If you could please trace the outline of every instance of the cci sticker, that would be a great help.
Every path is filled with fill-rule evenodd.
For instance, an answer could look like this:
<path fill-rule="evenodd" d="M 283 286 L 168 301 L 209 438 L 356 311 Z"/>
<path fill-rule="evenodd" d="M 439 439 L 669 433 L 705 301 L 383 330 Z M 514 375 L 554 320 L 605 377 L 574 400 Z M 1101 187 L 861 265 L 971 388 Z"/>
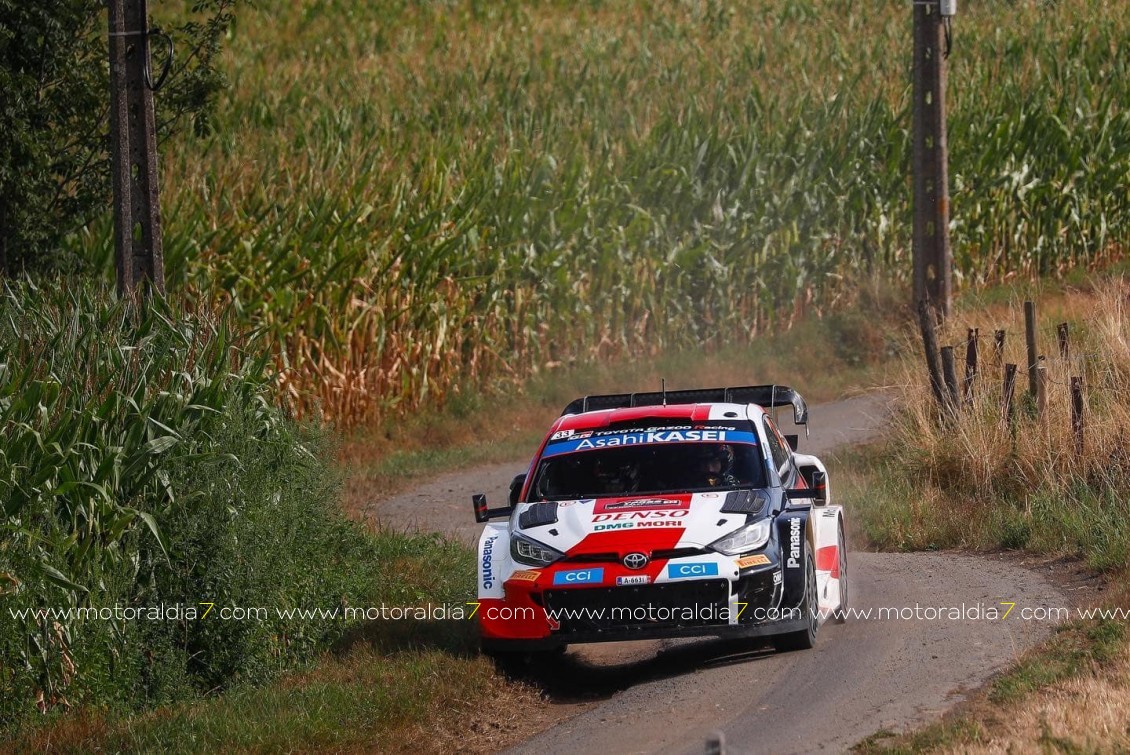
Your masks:
<path fill-rule="evenodd" d="M 667 566 L 669 579 L 689 578 L 708 576 L 717 576 L 719 572 L 717 563 L 713 562 L 691 562 L 693 563 L 670 564 Z"/>
<path fill-rule="evenodd" d="M 553 585 L 572 585 L 601 583 L 603 580 L 603 568 L 594 568 L 592 569 L 564 571 L 555 572 L 553 580 Z"/>

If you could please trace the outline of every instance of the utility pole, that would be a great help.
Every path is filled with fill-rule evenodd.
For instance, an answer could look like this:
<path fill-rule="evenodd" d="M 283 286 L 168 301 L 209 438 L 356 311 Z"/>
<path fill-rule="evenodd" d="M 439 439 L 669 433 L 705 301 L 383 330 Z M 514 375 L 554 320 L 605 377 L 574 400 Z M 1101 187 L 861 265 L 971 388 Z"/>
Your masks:
<path fill-rule="evenodd" d="M 949 316 L 952 291 L 952 255 L 948 230 L 949 219 L 948 166 L 945 109 L 946 78 L 945 57 L 948 53 L 948 20 L 954 13 L 957 0 L 912 0 L 914 45 L 913 72 L 913 150 L 913 254 L 915 302 L 928 299 L 939 322 Z"/>
<path fill-rule="evenodd" d="M 109 0 L 109 29 L 111 116 L 110 126 L 114 201 L 114 229 L 118 295 L 134 295 L 148 283 L 152 291 L 164 294 L 164 268 L 158 186 L 156 138 L 153 91 L 149 73 L 149 36 L 147 0 Z"/>

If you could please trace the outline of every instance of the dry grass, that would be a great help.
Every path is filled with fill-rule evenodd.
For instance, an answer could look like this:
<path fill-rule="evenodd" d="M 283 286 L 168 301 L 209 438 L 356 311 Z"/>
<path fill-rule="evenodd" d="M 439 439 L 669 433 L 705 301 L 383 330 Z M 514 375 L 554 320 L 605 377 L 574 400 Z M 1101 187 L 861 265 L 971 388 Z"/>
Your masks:
<path fill-rule="evenodd" d="M 908 410 L 896 427 L 899 440 L 914 448 L 911 471 L 925 473 L 946 492 L 991 493 L 1003 485 L 1018 491 L 1036 489 L 1046 484 L 1059 488 L 1070 482 L 1122 471 L 1109 466 L 1126 444 L 1126 435 L 1130 428 L 1130 357 L 1126 339 L 1130 329 L 1125 306 L 1130 287 L 1120 279 L 1093 293 L 1063 297 L 1058 306 L 1040 306 L 1037 342 L 1047 374 L 1047 411 L 1039 417 L 1029 392 L 1022 301 L 1006 308 L 954 318 L 939 336 L 941 342 L 954 344 L 960 354 L 967 328 L 979 322 L 981 364 L 972 404 L 962 410 L 954 421 L 938 423 L 938 412 L 922 379 L 921 359 L 910 365 L 902 398 Z M 1087 398 L 1085 452 L 1081 455 L 1074 453 L 1069 390 L 1071 376 L 1083 376 Z M 1017 365 L 1012 424 L 1002 419 L 1003 366 L 1010 363 Z M 1071 354 L 1064 360 L 1057 351 L 1055 324 L 1067 320 L 1072 332 Z M 994 354 L 992 330 L 1006 330 L 1006 344 L 1002 356 Z"/>
<path fill-rule="evenodd" d="M 852 486 L 857 518 L 867 539 L 881 547 L 916 549 L 940 547 L 1000 548 L 1084 558 L 1089 566 L 1107 574 L 1104 607 L 1125 609 L 1130 603 L 1130 533 L 1126 492 L 1130 487 L 1130 289 L 1126 279 L 1092 277 L 1082 286 L 1049 292 L 1013 290 L 1004 301 L 991 293 L 967 302 L 938 336 L 941 343 L 963 346 L 968 327 L 981 329 L 981 369 L 972 404 L 950 418 L 937 408 L 929 387 L 919 341 L 900 381 L 901 405 L 884 460 L 861 465 L 865 480 Z M 1015 753 L 1020 752 L 1101 752 L 1130 750 L 1130 715 L 1124 703 L 1130 688 L 1130 653 L 1123 621 L 1081 620 L 1061 628 L 1045 645 L 1022 656 L 1013 667 L 942 721 L 917 732 L 892 738 L 877 734 L 859 746 L 865 752 Z M 1027 395 L 1023 299 L 1037 301 L 1039 349 L 1049 375 L 1048 406 L 1043 416 Z M 1071 376 L 1083 377 L 1086 397 L 1084 454 L 1075 454 L 1067 390 Z M 1018 363 L 1013 423 L 1005 422 L 1001 412 L 1002 368 L 1004 363 Z M 1060 358 L 1056 340 L 1056 324 L 1068 321 L 1071 335 L 1069 358 Z M 999 359 L 993 353 L 992 332 L 1006 329 L 1006 347 Z"/>
<path fill-rule="evenodd" d="M 1010 706 L 995 716 L 993 723 L 982 727 L 981 741 L 943 749 L 938 752 L 956 755 L 962 753 L 991 755 L 1030 752 L 1124 752 L 1130 749 L 1130 708 L 1125 704 L 1130 690 L 1130 648 L 1126 648 L 1114 664 L 1095 673 L 1070 678 L 1031 696 L 1018 705 Z"/>
<path fill-rule="evenodd" d="M 1130 652 L 1123 624 L 1108 620 L 1080 620 L 1060 626 L 1048 641 L 1022 655 L 1010 669 L 973 693 L 940 720 L 919 730 L 902 734 L 881 731 L 854 746 L 853 751 L 867 755 L 921 753 L 1081 753 L 1126 751 L 1130 718 L 1122 703 L 1130 686 Z M 1103 603 L 1109 607 L 1119 604 L 1109 600 Z"/>
<path fill-rule="evenodd" d="M 890 502 L 865 506 L 864 522 L 869 538 L 886 547 L 1001 547 L 1086 556 L 1097 569 L 1118 569 L 1130 560 L 1130 534 L 1125 523 L 1130 511 L 1122 493 L 1130 484 L 1130 321 L 1126 308 L 1130 286 L 1120 278 L 1083 290 L 1066 291 L 1038 302 L 1038 343 L 1048 375 L 1047 411 L 1041 416 L 1033 399 L 1028 397 L 1022 303 L 1019 299 L 955 317 L 940 336 L 939 342 L 957 344 L 962 355 L 967 327 L 980 327 L 980 368 L 972 403 L 953 417 L 943 418 L 932 398 L 918 343 L 899 385 L 903 410 L 895 420 L 889 463 L 892 473 Z M 1082 376 L 1086 398 L 1084 453 L 1075 453 L 1070 411 L 1069 386 L 1071 376 Z M 1002 365 L 1018 364 L 1012 423 L 1002 418 Z M 1059 357 L 1055 335 L 1056 324 L 1065 321 L 1071 326 L 1070 358 Z M 993 354 L 992 331 L 1007 330 L 1005 351 L 999 359 Z"/>

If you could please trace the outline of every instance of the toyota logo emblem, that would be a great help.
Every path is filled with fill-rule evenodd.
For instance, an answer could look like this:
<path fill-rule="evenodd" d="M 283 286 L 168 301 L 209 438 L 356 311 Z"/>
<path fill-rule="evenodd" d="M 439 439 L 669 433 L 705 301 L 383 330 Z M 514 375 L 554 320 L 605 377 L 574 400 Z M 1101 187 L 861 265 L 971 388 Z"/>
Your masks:
<path fill-rule="evenodd" d="M 630 569 L 636 570 L 644 568 L 649 562 L 648 556 L 642 553 L 636 552 L 635 553 L 631 553 L 624 557 L 623 562 L 624 566 Z"/>

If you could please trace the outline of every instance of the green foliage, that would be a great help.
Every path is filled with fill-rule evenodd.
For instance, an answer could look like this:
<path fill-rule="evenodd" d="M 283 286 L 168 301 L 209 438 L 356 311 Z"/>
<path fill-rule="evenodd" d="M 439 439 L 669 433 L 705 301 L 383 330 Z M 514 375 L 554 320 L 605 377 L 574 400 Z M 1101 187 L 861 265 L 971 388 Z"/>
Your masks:
<path fill-rule="evenodd" d="M 226 316 L 213 316 L 158 301 L 143 311 L 71 280 L 46 289 L 27 283 L 7 285 L 0 302 L 0 582 L 0 722 L 17 719 L 32 710 L 86 702 L 142 707 L 262 680 L 307 659 L 345 632 L 348 622 L 279 616 L 276 609 L 371 605 L 373 600 L 461 599 L 468 585 L 446 575 L 470 568 L 461 552 L 422 538 L 374 538 L 343 518 L 336 506 L 337 483 L 324 435 L 287 419 L 272 403 L 261 341 L 237 335 Z M 395 579 L 376 566 L 423 552 L 453 567 L 413 581 Z M 173 619 L 47 615 L 36 610 L 151 608 L 181 606 L 183 616 Z M 264 608 L 263 618 L 227 621 L 217 614 L 223 607 Z"/>
<path fill-rule="evenodd" d="M 0 272 L 81 264 L 80 258 L 62 258 L 57 251 L 60 240 L 107 210 L 111 192 L 108 140 L 109 72 L 106 9 L 98 0 L 0 0 Z M 211 108 L 224 80 L 214 65 L 221 38 L 231 21 L 236 0 L 195 0 L 188 11 L 172 11 L 178 16 L 163 25 L 179 48 L 171 74 L 156 100 L 160 140 L 188 122 L 197 133 L 207 132 Z M 161 52 L 154 50 L 154 69 L 161 65 Z M 167 19 L 170 12 L 161 7 L 159 13 Z"/>

